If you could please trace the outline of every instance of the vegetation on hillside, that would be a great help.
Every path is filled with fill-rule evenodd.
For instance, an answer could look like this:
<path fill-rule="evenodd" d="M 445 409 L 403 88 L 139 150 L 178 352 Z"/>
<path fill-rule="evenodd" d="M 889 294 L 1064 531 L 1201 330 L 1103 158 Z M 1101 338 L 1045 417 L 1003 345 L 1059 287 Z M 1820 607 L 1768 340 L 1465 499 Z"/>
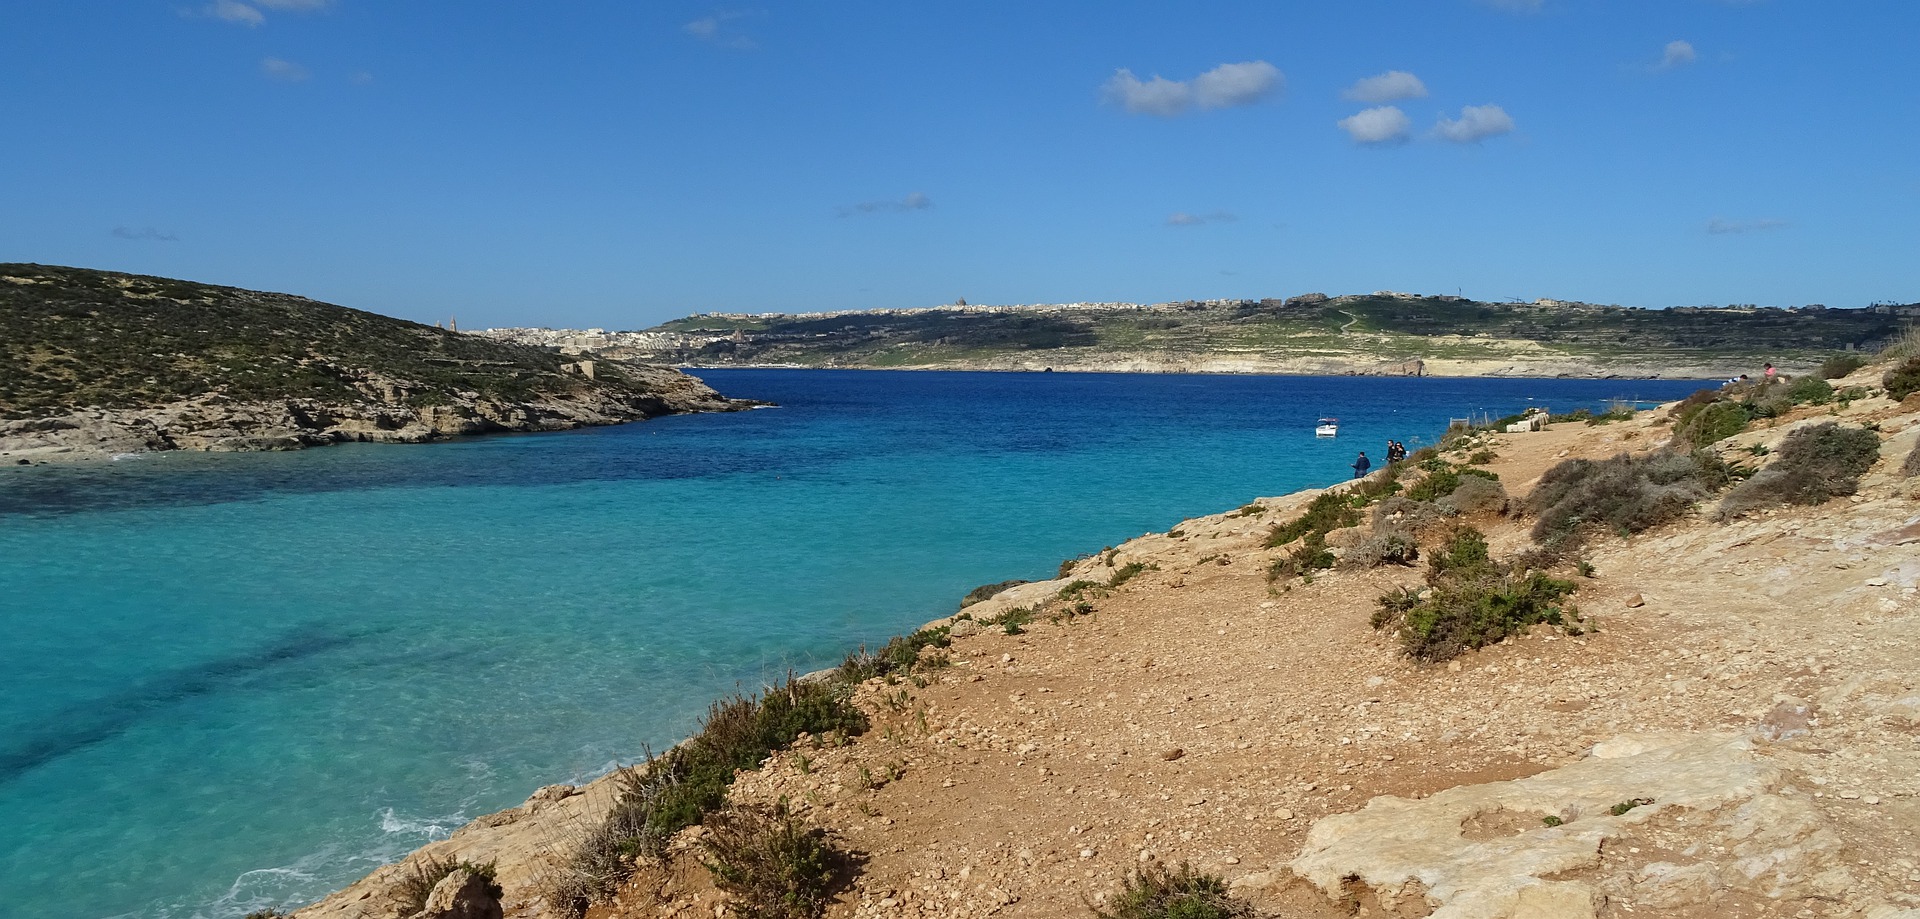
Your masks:
<path fill-rule="evenodd" d="M 596 381 L 560 370 L 565 358 L 551 350 L 482 339 L 398 319 L 291 296 L 161 278 L 29 264 L 0 264 L 0 418 L 45 416 L 83 407 L 145 409 L 216 392 L 240 401 L 304 398 L 336 403 L 382 401 L 387 397 L 416 406 L 440 403 L 461 392 L 506 401 L 593 390 L 625 393 L 631 383 L 619 365 L 602 361 Z"/>
<path fill-rule="evenodd" d="M 1076 354 L 1241 355 L 1305 356 L 1358 353 L 1382 360 L 1513 357 L 1516 342 L 1531 343 L 1568 356 L 1697 362 L 1707 358 L 1756 365 L 1763 360 L 1817 363 L 1850 347 L 1871 349 L 1899 337 L 1898 316 L 1858 309 L 1774 309 L 1683 307 L 1656 310 L 1582 304 L 1489 303 L 1456 297 L 1364 296 L 1167 303 L 1149 307 L 1111 306 L 993 311 L 969 310 L 885 310 L 805 315 L 698 315 L 673 321 L 649 330 L 711 336 L 713 341 L 652 356 L 701 364 L 781 362 L 879 367 L 957 363 L 1041 352 L 1064 363 Z"/>

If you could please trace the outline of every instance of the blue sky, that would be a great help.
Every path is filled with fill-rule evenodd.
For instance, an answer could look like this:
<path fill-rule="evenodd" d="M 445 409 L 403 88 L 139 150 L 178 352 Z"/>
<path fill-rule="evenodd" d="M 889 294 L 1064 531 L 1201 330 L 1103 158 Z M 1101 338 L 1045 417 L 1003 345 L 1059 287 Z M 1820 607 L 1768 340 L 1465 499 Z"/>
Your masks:
<path fill-rule="evenodd" d="M 446 0 L 14 0 L 0 29 L 0 259 L 98 267 L 289 292 L 427 322 L 457 314 L 461 324 L 639 328 L 689 313 L 1098 300 L 1149 301 L 1400 290 L 1493 299 L 1551 297 L 1640 305 L 1920 301 L 1920 5 L 1908 0 L 1357 0 L 1333 2 L 748 3 Z"/>

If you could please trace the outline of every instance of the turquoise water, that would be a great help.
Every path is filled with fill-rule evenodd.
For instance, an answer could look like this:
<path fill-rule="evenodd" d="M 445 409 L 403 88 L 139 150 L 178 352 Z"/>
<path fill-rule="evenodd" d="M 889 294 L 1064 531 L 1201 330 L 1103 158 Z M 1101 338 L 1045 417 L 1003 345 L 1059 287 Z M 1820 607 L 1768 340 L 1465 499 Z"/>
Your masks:
<path fill-rule="evenodd" d="M 959 596 L 984 581 L 1050 577 L 1060 560 L 1251 500 L 1343 478 L 1357 449 L 1379 459 L 1388 436 L 1416 446 L 1468 411 L 1503 415 L 1537 403 L 1560 411 L 1619 397 L 1671 400 L 1698 388 L 1689 382 L 731 371 L 702 373 L 723 393 L 780 402 L 781 409 L 663 419 L 624 427 L 421 446 L 346 446 L 279 455 L 152 455 L 78 468 L 0 468 L 0 884 L 9 916 L 217 918 L 307 902 L 480 814 L 516 804 L 541 783 L 582 780 L 685 736 L 713 696 L 836 662 L 847 651 L 952 612 Z M 1340 438 L 1310 436 L 1321 414 L 1343 418 Z"/>

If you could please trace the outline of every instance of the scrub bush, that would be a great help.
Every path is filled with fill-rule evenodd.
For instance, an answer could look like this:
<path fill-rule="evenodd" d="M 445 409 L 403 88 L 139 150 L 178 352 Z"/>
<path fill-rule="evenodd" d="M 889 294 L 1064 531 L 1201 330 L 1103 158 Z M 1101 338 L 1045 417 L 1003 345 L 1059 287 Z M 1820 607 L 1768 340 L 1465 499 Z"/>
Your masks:
<path fill-rule="evenodd" d="M 603 823 L 592 831 L 550 893 L 563 909 L 580 916 L 590 902 L 611 897 L 632 873 L 634 855 L 659 855 L 675 832 L 696 824 L 720 806 L 737 770 L 751 769 L 777 750 L 788 747 L 800 734 L 853 736 L 868 729 L 867 718 L 851 701 L 851 684 L 840 680 L 802 681 L 789 677 L 785 684 L 768 690 L 761 696 L 735 696 L 712 704 L 699 734 L 643 766 L 624 770 L 620 795 Z"/>
<path fill-rule="evenodd" d="M 1721 503 L 1715 517 L 1723 521 L 1748 512 L 1780 504 L 1818 505 L 1833 497 L 1855 494 L 1860 479 L 1878 459 L 1880 444 L 1878 435 L 1866 429 L 1827 422 L 1797 429 L 1782 441 L 1771 463 L 1727 494 Z"/>
<path fill-rule="evenodd" d="M 1823 361 L 1817 371 L 1817 376 L 1823 379 L 1840 379 L 1865 366 L 1866 362 L 1865 358 L 1857 354 L 1848 353 L 1834 356 Z"/>
<path fill-rule="evenodd" d="M 838 679 L 850 686 L 877 677 L 885 677 L 910 671 L 920 660 L 922 650 L 927 647 L 945 648 L 950 646 L 950 626 L 942 626 L 932 629 L 923 629 L 906 636 L 896 636 L 877 652 L 872 652 L 863 646 L 847 656 L 836 673 Z"/>
<path fill-rule="evenodd" d="M 1682 517 L 1692 506 L 1727 485 L 1733 470 L 1709 453 L 1697 451 L 1693 453 L 1663 452 L 1639 456 L 1624 453 L 1605 460 L 1569 459 L 1546 471 L 1527 501 L 1528 510 L 1539 515 L 1531 534 L 1542 545 L 1576 542 L 1583 532 L 1596 528 L 1624 536 Z"/>
<path fill-rule="evenodd" d="M 1785 396 L 1794 404 L 1806 404 L 1825 405 L 1834 398 L 1834 388 L 1826 380 L 1816 376 L 1804 376 L 1795 379 L 1787 385 Z"/>
<path fill-rule="evenodd" d="M 1449 493 L 1434 502 L 1440 507 L 1455 514 L 1472 514 L 1485 512 L 1502 513 L 1506 510 L 1509 500 L 1504 486 L 1495 478 L 1472 475 L 1460 476 L 1457 483 Z"/>
<path fill-rule="evenodd" d="M 1902 401 L 1909 395 L 1916 391 L 1920 391 L 1920 356 L 1909 359 L 1897 367 L 1884 374 L 1881 382 L 1889 397 L 1895 401 Z"/>
<path fill-rule="evenodd" d="M 708 832 L 701 841 L 706 857 L 705 864 L 719 888 L 731 896 L 730 909 L 745 919 L 816 919 L 823 914 L 835 886 L 845 875 L 848 858 L 837 849 L 824 829 L 806 827 L 784 808 L 730 807 L 710 815 L 705 825 Z"/>
<path fill-rule="evenodd" d="M 1728 400 L 1718 400 L 1683 413 L 1675 428 L 1675 438 L 1696 447 L 1703 447 L 1741 432 L 1756 415 L 1748 403 Z"/>
<path fill-rule="evenodd" d="M 1158 864 L 1139 869 L 1126 878 L 1120 893 L 1109 900 L 1106 909 L 1095 907 L 1091 910 L 1098 919 L 1247 919 L 1256 915 L 1250 904 L 1229 898 L 1225 881 L 1220 876 L 1197 873 L 1185 862 L 1172 871 Z"/>
<path fill-rule="evenodd" d="M 1427 590 L 1400 589 L 1381 596 L 1371 624 L 1377 629 L 1394 628 L 1406 657 L 1425 662 L 1441 662 L 1523 632 L 1539 622 L 1563 627 L 1575 635 L 1585 630 L 1577 610 L 1560 602 L 1577 588 L 1573 582 L 1553 578 L 1543 573 L 1492 559 L 1484 535 L 1468 527 L 1456 532 L 1445 546 L 1428 554 Z"/>

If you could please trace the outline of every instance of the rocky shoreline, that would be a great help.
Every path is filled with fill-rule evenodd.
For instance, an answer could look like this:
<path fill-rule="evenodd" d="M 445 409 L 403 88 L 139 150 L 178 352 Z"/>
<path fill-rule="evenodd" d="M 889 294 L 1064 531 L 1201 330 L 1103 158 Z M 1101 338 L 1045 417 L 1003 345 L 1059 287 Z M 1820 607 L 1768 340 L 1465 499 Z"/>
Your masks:
<path fill-rule="evenodd" d="M 1697 515 L 1630 538 L 1592 543 L 1576 597 L 1589 630 L 1538 629 L 1437 666 L 1413 662 L 1369 622 L 1381 593 L 1421 584 L 1417 567 L 1333 568 L 1305 581 L 1270 582 L 1270 528 L 1300 515 L 1320 492 L 1303 492 L 1192 520 L 1064 567 L 1057 580 L 1013 586 L 946 621 L 952 642 L 923 680 L 870 680 L 855 692 L 873 727 L 848 743 L 798 744 L 739 774 L 727 796 L 734 804 L 784 805 L 859 856 L 861 867 L 829 904 L 827 917 L 1085 916 L 1143 866 L 1187 864 L 1220 878 L 1262 914 L 1294 918 L 1579 919 L 1857 916 L 1920 919 L 1920 505 L 1900 461 L 1920 443 L 1920 403 L 1873 398 L 1799 410 L 1719 443 L 1724 457 L 1776 454 L 1789 432 L 1832 419 L 1878 432 L 1881 457 L 1853 497 L 1810 507 L 1786 506 L 1722 524 Z M 617 774 L 580 787 L 550 786 L 295 914 L 302 919 L 397 919 L 396 885 L 435 860 L 490 864 L 502 893 L 485 915 L 566 916 L 546 894 L 621 792 Z M 1517 499 L 1562 459 L 1647 453 L 1672 436 L 1658 410 L 1601 427 L 1562 423 L 1542 432 L 1485 435 L 1472 446 Z M 587 919 L 734 914 L 701 865 L 702 827 L 689 828 Z M 1528 547 L 1527 521 L 1494 509 L 1470 517 L 1501 556 Z M 1039 611 L 1023 630 L 990 624 L 1021 608 Z M 1365 530 L 1329 533 L 1328 546 L 1349 552 Z"/>
<path fill-rule="evenodd" d="M 491 433 L 552 431 L 624 423 L 672 414 L 733 411 L 764 405 L 756 401 L 728 399 L 693 377 L 669 368 L 628 366 L 631 386 L 587 388 L 567 394 L 545 394 L 518 401 L 462 393 L 425 405 L 408 400 L 405 385 L 370 377 L 356 382 L 365 399 L 351 402 L 294 399 L 265 401 L 232 400 L 217 392 L 156 408 L 126 409 L 83 409 L 57 416 L 0 420 L 0 464 L 95 460 L 122 454 L 177 450 L 216 452 L 278 451 L 349 442 L 418 443 Z"/>

